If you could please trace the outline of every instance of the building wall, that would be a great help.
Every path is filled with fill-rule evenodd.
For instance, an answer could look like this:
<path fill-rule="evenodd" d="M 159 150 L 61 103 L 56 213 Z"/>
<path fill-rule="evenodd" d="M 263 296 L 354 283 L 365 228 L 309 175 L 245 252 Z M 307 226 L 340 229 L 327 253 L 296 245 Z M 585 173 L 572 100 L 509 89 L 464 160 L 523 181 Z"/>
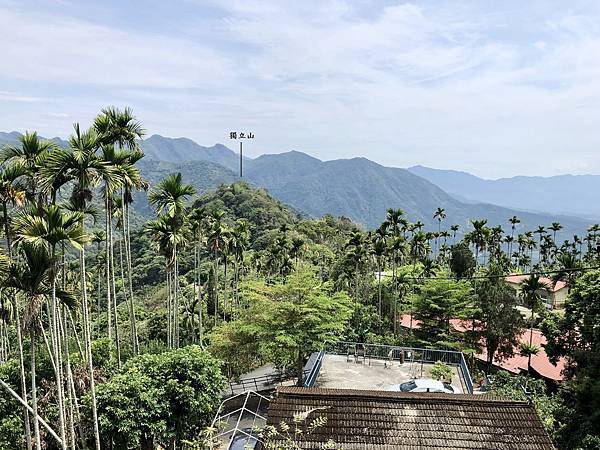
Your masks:
<path fill-rule="evenodd" d="M 547 289 L 543 289 L 538 292 L 545 306 L 549 309 L 562 309 L 567 296 L 567 289 L 566 287 L 554 293 Z M 523 306 L 523 302 L 520 295 L 521 291 L 521 287 L 520 284 L 512 283 L 508 283 L 510 287 L 514 290 L 514 294 L 518 299 L 518 303 Z"/>
<path fill-rule="evenodd" d="M 564 308 L 564 304 L 566 300 L 568 292 L 567 293 L 568 289 L 566 287 L 564 288 L 559 290 L 554 293 L 554 306 L 553 304 L 554 309 L 562 309 Z"/>

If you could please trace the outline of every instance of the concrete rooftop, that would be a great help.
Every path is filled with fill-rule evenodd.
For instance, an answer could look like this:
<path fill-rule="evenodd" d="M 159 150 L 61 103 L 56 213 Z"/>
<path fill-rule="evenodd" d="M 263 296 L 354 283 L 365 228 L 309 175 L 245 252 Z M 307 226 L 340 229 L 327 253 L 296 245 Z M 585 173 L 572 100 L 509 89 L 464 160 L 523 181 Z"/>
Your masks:
<path fill-rule="evenodd" d="M 337 355 L 326 354 L 323 359 L 322 366 L 314 387 L 323 388 L 373 390 L 383 390 L 390 385 L 399 384 L 417 378 L 429 378 L 429 372 L 434 364 L 405 361 L 403 364 L 398 361 L 388 361 L 383 359 L 367 358 L 365 362 L 361 359 L 355 361 L 353 356 Z M 452 366 L 453 370 L 452 385 L 456 393 L 467 392 L 458 367 Z"/>

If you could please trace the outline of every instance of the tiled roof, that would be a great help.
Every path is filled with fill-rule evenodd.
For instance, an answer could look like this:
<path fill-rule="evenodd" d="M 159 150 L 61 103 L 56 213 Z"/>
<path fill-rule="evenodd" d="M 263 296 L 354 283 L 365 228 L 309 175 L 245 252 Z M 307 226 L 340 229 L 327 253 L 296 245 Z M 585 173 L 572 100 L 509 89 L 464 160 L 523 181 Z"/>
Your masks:
<path fill-rule="evenodd" d="M 539 280 L 541 283 L 545 285 L 550 292 L 556 292 L 561 290 L 567 287 L 567 284 L 563 281 L 557 281 L 555 284 L 553 280 L 545 277 L 540 277 Z M 512 274 L 504 278 L 506 282 L 513 284 L 520 284 L 530 277 L 526 275 Z"/>
<path fill-rule="evenodd" d="M 541 350 L 536 354 L 532 356 L 531 361 L 532 369 L 541 376 L 550 380 L 558 381 L 562 381 L 564 378 L 563 372 L 565 368 L 566 361 L 563 357 L 558 360 L 556 365 L 551 362 L 544 349 L 547 342 L 540 330 L 533 329 L 532 344 L 536 345 Z M 498 359 L 494 358 L 494 365 L 511 372 L 518 374 L 527 371 L 528 365 L 528 358 L 520 354 L 520 349 L 515 347 L 513 356 L 508 358 Z M 471 329 L 471 322 L 458 319 L 451 319 L 452 327 L 459 332 L 464 332 Z M 411 328 L 410 315 L 403 315 L 400 319 L 400 325 L 404 328 Z M 524 329 L 518 341 L 529 343 L 529 329 Z M 483 351 L 475 355 L 480 361 L 487 362 L 487 352 L 484 346 Z M 420 321 L 412 319 L 412 328 L 416 329 L 420 328 Z"/>
<path fill-rule="evenodd" d="M 301 449 L 320 449 L 324 443 L 331 439 L 339 446 L 347 450 L 370 449 L 378 450 L 407 449 L 435 449 L 554 450 L 553 445 L 532 405 L 527 403 L 502 400 L 488 395 L 435 394 L 290 387 L 280 387 L 275 398 L 270 403 L 268 413 L 268 425 L 278 425 L 283 421 L 292 425 L 294 414 L 308 413 L 307 422 L 318 417 L 326 417 L 326 424 L 307 434 L 303 434 L 299 445 Z"/>

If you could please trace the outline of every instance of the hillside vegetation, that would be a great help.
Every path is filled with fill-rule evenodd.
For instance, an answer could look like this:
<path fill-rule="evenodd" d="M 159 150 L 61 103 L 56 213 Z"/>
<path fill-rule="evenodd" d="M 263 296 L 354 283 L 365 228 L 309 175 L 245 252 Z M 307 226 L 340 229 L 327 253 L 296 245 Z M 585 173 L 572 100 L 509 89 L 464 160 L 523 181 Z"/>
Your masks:
<path fill-rule="evenodd" d="M 400 169 L 391 169 L 360 159 L 325 163 L 298 153 L 257 159 L 256 173 L 270 171 L 269 182 L 317 208 L 317 194 L 334 209 L 336 199 L 347 197 L 337 215 L 353 204 L 367 215 L 379 213 L 365 204 L 384 205 L 369 189 L 380 189 L 407 209 L 387 208 L 381 223 L 366 231 L 346 217 L 309 218 L 294 211 L 264 189 L 240 181 L 200 192 L 190 181 L 213 183 L 232 172 L 206 161 L 177 163 L 145 162 L 139 144 L 144 132 L 130 109 L 104 108 L 87 129 L 76 124 L 67 144 L 58 145 L 29 132 L 0 152 L 0 191 L 2 245 L 0 267 L 0 448 L 73 449 L 210 449 L 215 430 L 210 427 L 227 380 L 233 381 L 260 367 L 275 368 L 286 381 L 304 384 L 303 366 L 312 354 L 342 341 L 454 350 L 488 357 L 483 366 L 466 357 L 476 381 L 492 371 L 495 362 L 519 353 L 532 356 L 541 350 L 530 342 L 536 326 L 549 342 L 544 349 L 549 358 L 566 360 L 565 380 L 555 392 L 538 380 L 530 363 L 524 379 L 501 374 L 494 392 L 512 400 L 522 394 L 521 382 L 533 389 L 527 394 L 560 449 L 597 448 L 600 440 L 599 400 L 592 393 L 600 391 L 600 361 L 600 338 L 597 332 L 600 322 L 600 224 L 591 225 L 581 236 L 561 238 L 562 222 L 530 224 L 536 216 L 501 216 L 511 211 L 487 206 L 457 211 L 462 205 L 426 181 Z M 541 274 L 569 286 L 564 312 L 548 311 L 540 293 L 547 289 Z M 136 193 L 145 190 L 150 207 L 139 228 L 133 226 Z M 513 272 L 526 273 L 517 296 L 504 279 Z M 473 323 L 464 334 L 451 326 L 454 318 Z M 447 210 L 427 197 L 419 202 L 417 190 L 451 206 Z M 406 316 L 420 328 L 402 326 Z M 526 318 L 518 311 L 520 303 L 530 310 Z M 288 189 L 280 174 L 297 183 Z M 418 216 L 417 206 L 431 210 Z M 530 343 L 519 341 L 525 332 Z M 438 374 L 448 372 L 438 363 Z M 495 218 L 480 217 L 487 211 Z"/>

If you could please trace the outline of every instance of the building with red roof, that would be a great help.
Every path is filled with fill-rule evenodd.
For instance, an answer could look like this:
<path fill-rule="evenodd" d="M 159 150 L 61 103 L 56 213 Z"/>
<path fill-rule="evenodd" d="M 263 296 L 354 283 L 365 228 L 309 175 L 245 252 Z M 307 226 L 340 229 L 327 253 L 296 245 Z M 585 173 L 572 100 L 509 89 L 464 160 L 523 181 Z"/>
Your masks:
<path fill-rule="evenodd" d="M 555 382 L 561 382 L 564 378 L 563 373 L 565 366 L 565 361 L 562 357 L 555 366 L 549 359 L 544 348 L 547 342 L 540 330 L 533 329 L 532 340 L 532 344 L 536 345 L 540 350 L 536 355 L 532 355 L 531 362 L 532 371 L 540 377 Z M 514 356 L 502 359 L 494 358 L 493 365 L 497 368 L 505 370 L 515 374 L 522 374 L 527 373 L 528 365 L 528 357 L 521 355 L 519 348 L 514 348 Z M 402 315 L 400 325 L 404 328 L 420 329 L 420 324 L 419 320 L 411 319 L 410 315 Z M 458 319 L 452 319 L 451 324 L 456 331 L 461 333 L 471 329 L 471 322 Z M 484 346 L 482 351 L 474 356 L 483 363 L 487 363 L 487 352 Z M 530 332 L 527 328 L 518 339 L 523 342 L 529 342 Z"/>
<path fill-rule="evenodd" d="M 542 289 L 538 292 L 546 308 L 551 309 L 562 309 L 568 293 L 567 284 L 563 281 L 557 281 L 556 283 L 551 279 L 544 277 L 540 277 L 539 280 L 546 288 Z M 515 290 L 515 295 L 519 295 L 522 283 L 530 277 L 528 275 L 516 274 L 512 274 L 505 277 L 505 281 Z"/>

